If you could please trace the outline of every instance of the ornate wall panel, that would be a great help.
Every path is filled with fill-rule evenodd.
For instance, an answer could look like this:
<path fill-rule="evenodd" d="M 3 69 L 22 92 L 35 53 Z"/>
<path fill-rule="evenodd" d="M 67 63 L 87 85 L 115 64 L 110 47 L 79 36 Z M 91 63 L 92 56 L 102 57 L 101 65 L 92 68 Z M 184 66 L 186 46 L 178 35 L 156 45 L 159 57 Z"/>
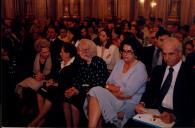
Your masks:
<path fill-rule="evenodd" d="M 170 6 L 168 15 L 168 19 L 167 20 L 169 23 L 174 22 L 179 23 L 181 11 L 181 0 L 173 0 L 170 2 Z"/>
<path fill-rule="evenodd" d="M 93 6 L 92 7 L 93 0 L 83 0 L 85 1 L 84 6 L 84 16 L 88 17 L 86 16 L 91 17 L 92 17 L 93 9 L 92 10 Z"/>
<path fill-rule="evenodd" d="M 80 14 L 80 1 L 78 0 L 70 0 L 70 6 L 69 4 L 70 10 L 70 16 L 74 18 L 79 18 Z"/>
<path fill-rule="evenodd" d="M 48 1 L 46 0 L 35 0 L 35 17 L 40 18 L 47 18 L 48 16 L 48 3 L 47 5 Z"/>
<path fill-rule="evenodd" d="M 63 14 L 65 18 L 69 18 L 70 16 L 70 0 L 63 0 L 63 5 L 64 7 Z"/>
<path fill-rule="evenodd" d="M 131 5 L 130 7 L 131 1 L 129 0 L 118 0 L 118 17 L 122 19 L 128 19 L 129 21 L 130 17 L 130 9 Z"/>
<path fill-rule="evenodd" d="M 191 8 L 189 16 L 190 15 L 189 23 L 192 24 L 190 23 L 195 23 L 195 0 L 192 0 L 191 3 Z"/>
<path fill-rule="evenodd" d="M 64 6 L 65 8 L 64 4 L 64 0 L 56 0 L 57 4 L 56 3 L 57 8 L 56 6 L 57 12 L 56 16 L 57 14 L 57 17 L 62 17 L 64 14 Z"/>
<path fill-rule="evenodd" d="M 171 0 L 162 0 L 164 1 L 160 0 L 155 1 L 157 2 L 156 9 L 156 15 L 155 16 L 159 18 L 167 19 L 168 12 L 169 6 L 169 1 Z"/>
<path fill-rule="evenodd" d="M 159 17 L 165 20 L 171 20 L 175 19 L 180 20 L 181 24 L 185 24 L 192 23 L 195 19 L 195 0 L 145 0 L 141 5 L 140 0 L 1 0 L 2 6 L 2 17 L 9 18 L 13 18 L 16 16 L 20 16 L 29 17 L 34 16 L 37 18 L 47 18 L 51 17 L 55 18 L 60 17 L 71 18 L 69 17 L 85 19 L 83 17 L 91 17 L 98 18 L 103 20 L 112 18 L 113 17 L 121 19 L 133 20 L 137 18 L 137 16 L 141 15 L 147 18 L 151 16 Z M 150 5 L 152 1 L 156 2 L 157 5 L 152 9 Z"/>
<path fill-rule="evenodd" d="M 85 0 L 80 0 L 80 19 L 83 20 L 84 18 L 84 8 L 85 2 L 84 4 Z"/>
<path fill-rule="evenodd" d="M 10 19 L 14 18 L 14 0 L 4 0 L 5 8 L 5 9 L 4 13 L 5 11 L 4 15 L 5 13 L 5 18 L 12 18 Z"/>

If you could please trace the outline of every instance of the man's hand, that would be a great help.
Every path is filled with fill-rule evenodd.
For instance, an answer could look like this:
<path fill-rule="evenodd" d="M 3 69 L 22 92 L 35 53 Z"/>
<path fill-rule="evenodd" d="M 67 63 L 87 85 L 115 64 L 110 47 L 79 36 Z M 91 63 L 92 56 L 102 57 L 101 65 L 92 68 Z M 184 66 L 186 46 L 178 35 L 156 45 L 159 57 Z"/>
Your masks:
<path fill-rule="evenodd" d="M 165 123 L 171 123 L 175 121 L 175 117 L 172 113 L 166 112 L 164 112 L 160 114 L 160 119 Z"/>
<path fill-rule="evenodd" d="M 141 102 L 135 106 L 135 109 L 138 114 L 143 114 L 146 113 L 142 110 L 144 110 L 144 104 Z"/>

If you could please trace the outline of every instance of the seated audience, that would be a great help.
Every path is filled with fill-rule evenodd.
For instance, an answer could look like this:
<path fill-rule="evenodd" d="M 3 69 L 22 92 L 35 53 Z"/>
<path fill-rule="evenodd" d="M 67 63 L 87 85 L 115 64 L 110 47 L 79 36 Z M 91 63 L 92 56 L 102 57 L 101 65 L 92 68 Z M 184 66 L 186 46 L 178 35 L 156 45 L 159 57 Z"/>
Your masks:
<path fill-rule="evenodd" d="M 89 89 L 95 86 L 99 86 L 104 85 L 104 82 L 105 84 L 107 77 L 108 79 L 108 74 L 106 65 L 105 61 L 101 58 L 97 56 L 97 50 L 96 46 L 94 42 L 88 39 L 81 39 L 81 41 L 79 43 L 77 48 L 79 55 L 84 62 L 82 63 L 81 68 L 77 77 L 75 84 L 77 84 L 83 87 L 84 88 L 82 88 L 85 93 L 88 92 Z"/>
<path fill-rule="evenodd" d="M 195 24 L 191 24 L 193 25 L 190 25 L 189 31 L 189 35 L 191 38 L 195 37 Z"/>
<path fill-rule="evenodd" d="M 193 52 L 189 54 L 186 58 L 186 61 L 185 62 L 190 71 L 191 75 L 191 85 L 192 87 L 191 92 L 188 93 L 192 96 L 189 97 L 195 97 L 195 92 L 194 94 L 195 88 L 194 84 L 195 85 L 194 77 L 195 79 L 195 51 L 193 51 Z M 194 100 L 191 100 L 192 110 L 191 112 L 193 116 L 193 119 L 195 119 L 195 108 L 194 110 L 195 107 Z M 195 122 L 194 125 L 195 127 Z"/>
<path fill-rule="evenodd" d="M 107 65 L 108 71 L 111 72 L 113 70 L 114 66 L 116 63 L 120 58 L 119 51 L 118 47 L 120 46 L 120 42 L 121 42 L 119 38 L 115 39 L 116 40 L 112 42 L 112 41 L 111 37 L 112 39 L 111 32 L 107 29 L 102 29 L 104 30 L 100 31 L 99 36 L 100 41 L 98 45 L 97 46 L 97 56 L 101 57 L 106 63 Z"/>
<path fill-rule="evenodd" d="M 113 54 L 112 56 L 109 50 L 110 45 L 112 44 L 111 39 L 111 34 L 109 30 L 105 29 L 102 30 L 99 32 L 99 37 L 100 41 L 98 45 L 97 46 L 97 56 L 101 57 L 106 63 L 108 65 L 110 64 Z"/>
<path fill-rule="evenodd" d="M 184 62 L 182 62 L 182 44 L 178 39 L 171 37 L 169 37 L 163 41 L 162 48 L 163 57 L 166 64 L 166 65 L 157 66 L 153 71 L 151 75 L 151 78 L 148 84 L 145 92 L 142 98 L 140 103 L 136 105 L 136 112 L 139 113 L 144 113 L 143 109 L 144 107 L 149 108 L 154 108 L 158 109 L 161 113 L 159 117 L 163 122 L 167 123 L 171 123 L 174 121 L 176 122 L 175 126 L 190 126 L 192 123 L 192 117 L 191 113 L 192 109 L 191 102 L 194 101 L 190 95 L 191 90 L 191 86 L 190 86 L 192 81 L 189 80 L 190 76 L 190 74 Z"/>
<path fill-rule="evenodd" d="M 95 28 L 92 26 L 88 27 L 87 31 L 88 29 L 88 33 L 89 35 L 91 40 L 95 40 L 93 39 L 97 38 L 97 34 L 95 34 Z"/>
<path fill-rule="evenodd" d="M 79 124 L 80 118 L 83 112 L 83 106 L 86 95 L 89 89 L 95 86 L 104 85 L 108 76 L 107 68 L 106 67 L 106 63 L 100 58 L 96 56 L 97 52 L 96 50 L 96 46 L 94 42 L 88 39 L 81 39 L 79 42 L 77 47 L 78 53 L 81 59 L 81 61 L 79 64 L 79 69 L 77 75 L 75 75 L 74 80 L 74 84 L 73 82 L 74 87 L 67 89 L 64 93 L 64 97 L 65 95 L 66 99 L 63 105 L 65 117 L 66 119 L 66 126 L 69 127 L 79 127 Z"/>
<path fill-rule="evenodd" d="M 83 39 L 90 39 L 90 35 L 88 33 L 87 27 L 83 26 L 80 26 L 79 31 L 78 35 L 79 33 L 78 37 L 77 42 L 76 40 L 75 46 L 77 46 L 80 40 Z"/>
<path fill-rule="evenodd" d="M 60 93 L 56 93 L 52 94 L 53 93 L 52 89 L 48 89 L 48 97 L 45 102 L 43 106 L 46 108 L 42 107 L 42 108 L 39 115 L 35 118 L 33 122 L 28 125 L 31 126 L 40 126 L 44 120 L 44 117 L 50 108 L 51 108 L 52 104 L 59 101 L 56 95 L 59 97 L 58 95 L 62 93 L 64 93 L 62 97 L 62 94 L 60 99 L 64 98 L 63 103 L 64 112 L 66 120 L 66 126 L 69 127 L 78 127 L 80 118 L 80 113 L 82 112 L 82 108 L 84 101 L 86 93 L 90 88 L 99 85 L 104 85 L 108 76 L 106 65 L 104 61 L 100 58 L 96 56 L 96 46 L 91 40 L 85 39 L 81 39 L 78 45 L 78 52 L 81 59 L 78 64 L 79 64 L 78 67 L 72 67 L 68 73 L 67 71 L 61 72 L 65 69 L 61 69 L 59 77 L 58 86 L 62 85 L 64 89 L 64 91 Z M 71 72 L 77 69 L 76 68 L 79 68 L 77 73 Z M 63 50 L 62 48 L 61 55 L 62 57 L 63 55 Z M 73 50 L 69 50 L 65 49 L 69 52 Z"/>
<path fill-rule="evenodd" d="M 74 89 L 73 78 L 76 76 L 78 68 L 79 61 L 77 57 L 77 52 L 75 46 L 71 44 L 67 43 L 66 43 L 62 46 L 61 51 L 61 53 L 60 54 L 62 59 L 61 66 L 58 76 L 54 76 L 56 77 L 54 79 L 50 79 L 47 81 L 46 82 L 44 87 L 40 88 L 39 92 L 38 90 L 37 98 L 38 102 L 39 112 L 38 116 L 27 126 L 31 127 L 40 126 L 44 123 L 44 118 L 48 112 L 51 108 L 54 103 L 58 102 L 62 102 L 65 104 L 64 102 L 68 99 L 72 99 L 70 96 Z M 65 96 L 65 92 L 70 89 L 72 90 L 72 92 L 69 92 L 69 97 Z M 57 82 L 57 84 L 54 83 L 55 79 Z M 64 113 L 66 113 L 66 109 L 64 109 Z M 78 91 L 77 91 L 73 93 L 76 93 L 77 95 Z"/>
<path fill-rule="evenodd" d="M 36 40 L 34 44 L 34 48 L 36 52 L 40 52 L 41 50 L 42 45 L 43 46 L 47 46 L 50 47 L 50 42 L 47 40 L 43 38 L 40 38 Z"/>
<path fill-rule="evenodd" d="M 86 111 L 88 118 L 88 127 L 93 128 L 97 127 L 101 125 L 101 115 L 105 121 L 105 122 L 109 122 L 117 126 L 118 127 L 123 127 L 127 120 L 134 115 L 135 105 L 140 101 L 141 97 L 145 90 L 145 86 L 147 79 L 147 73 L 145 67 L 143 63 L 137 59 L 137 53 L 138 49 L 137 45 L 130 40 L 126 40 L 122 42 L 120 49 L 122 53 L 122 57 L 123 59 L 118 61 L 116 64 L 107 81 L 107 84 L 104 84 L 105 88 L 99 86 L 93 88 L 89 90 L 88 94 L 88 98 L 86 98 L 86 102 L 85 103 L 84 108 L 87 112 Z"/>
<path fill-rule="evenodd" d="M 33 76 L 25 79 L 21 82 L 16 85 L 16 90 L 15 88 L 16 94 L 17 92 L 22 99 L 22 89 L 25 88 L 30 88 L 36 91 L 43 85 L 43 81 L 46 80 L 44 79 L 50 76 L 52 68 L 51 56 L 50 55 L 49 44 L 48 46 L 47 43 L 45 44 L 40 45 L 40 50 L 37 54 L 34 61 L 33 72 Z"/>
<path fill-rule="evenodd" d="M 121 42 L 119 38 L 117 37 L 113 39 L 112 38 L 112 43 L 109 48 L 110 54 L 111 52 L 111 58 L 112 56 L 110 64 L 108 65 L 107 66 L 109 72 L 110 74 L 113 69 L 116 63 L 121 57 L 119 50 L 119 49 Z"/>
<path fill-rule="evenodd" d="M 59 39 L 67 43 L 72 43 L 72 40 L 73 36 L 68 30 L 66 27 L 61 27 L 59 31 L 60 33 L 58 37 Z"/>
<path fill-rule="evenodd" d="M 191 41 L 187 41 L 184 45 L 184 55 L 186 56 L 194 51 L 194 47 L 195 47 L 193 43 L 193 40 L 189 40 Z"/>
<path fill-rule="evenodd" d="M 151 73 L 155 66 L 160 65 L 164 63 L 162 57 L 161 47 L 162 45 L 163 40 L 164 40 L 170 36 L 170 34 L 167 30 L 163 29 L 159 29 L 156 33 L 155 36 L 155 40 L 153 41 L 153 45 L 146 47 L 143 48 L 143 61 L 146 66 L 147 71 L 149 75 L 149 77 Z"/>
<path fill-rule="evenodd" d="M 50 42 L 50 47 L 52 62 L 53 66 L 52 69 L 52 73 L 56 72 L 57 75 L 58 73 L 58 67 L 60 66 L 61 56 L 60 58 L 61 47 L 63 46 L 64 42 L 58 38 L 57 37 L 58 32 L 57 28 L 53 26 L 49 26 L 47 30 L 47 37 Z"/>

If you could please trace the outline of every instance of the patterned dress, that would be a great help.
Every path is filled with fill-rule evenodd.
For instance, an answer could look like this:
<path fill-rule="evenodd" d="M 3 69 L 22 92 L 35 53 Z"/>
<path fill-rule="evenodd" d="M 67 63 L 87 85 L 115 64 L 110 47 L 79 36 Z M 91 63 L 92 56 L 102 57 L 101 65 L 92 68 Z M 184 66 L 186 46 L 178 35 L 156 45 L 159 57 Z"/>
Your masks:
<path fill-rule="evenodd" d="M 77 76 L 76 76 L 74 81 L 74 85 L 79 91 L 79 95 L 77 97 L 77 103 L 81 108 L 82 110 L 83 106 L 86 96 L 87 92 L 93 87 L 98 86 L 104 86 L 108 77 L 108 73 L 107 66 L 105 62 L 102 58 L 96 56 L 94 57 L 93 57 L 90 64 L 87 64 L 87 62 L 83 61 L 80 63 L 80 67 Z"/>

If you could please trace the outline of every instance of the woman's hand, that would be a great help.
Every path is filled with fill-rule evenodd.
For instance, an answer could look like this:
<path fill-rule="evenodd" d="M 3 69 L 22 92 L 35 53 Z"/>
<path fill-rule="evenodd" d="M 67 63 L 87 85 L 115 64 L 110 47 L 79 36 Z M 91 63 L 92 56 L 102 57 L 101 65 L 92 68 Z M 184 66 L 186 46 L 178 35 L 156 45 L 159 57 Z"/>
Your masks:
<path fill-rule="evenodd" d="M 108 83 L 107 83 L 105 87 L 107 88 L 105 89 L 107 89 L 111 92 L 120 92 L 120 87 L 115 86 L 114 84 Z"/>
<path fill-rule="evenodd" d="M 124 93 L 120 91 L 120 87 L 117 86 L 113 84 L 109 83 L 107 83 L 105 87 L 107 88 L 105 89 L 108 89 L 113 95 L 119 99 L 123 100 L 127 99 L 131 99 L 131 96 L 126 96 L 123 94 Z"/>
<path fill-rule="evenodd" d="M 40 81 L 44 79 L 44 75 L 43 74 L 39 72 L 40 73 L 35 74 L 34 77 L 37 81 Z"/>
<path fill-rule="evenodd" d="M 65 89 L 64 96 L 69 99 L 70 98 L 73 96 L 78 94 L 80 92 L 74 87 L 72 87 L 70 88 L 66 90 Z"/>
<path fill-rule="evenodd" d="M 46 81 L 46 87 L 53 86 L 55 83 L 53 79 L 50 79 Z"/>
<path fill-rule="evenodd" d="M 131 99 L 131 96 L 125 96 L 122 92 L 118 91 L 120 92 L 112 92 L 112 94 L 116 97 L 121 100 Z"/>

